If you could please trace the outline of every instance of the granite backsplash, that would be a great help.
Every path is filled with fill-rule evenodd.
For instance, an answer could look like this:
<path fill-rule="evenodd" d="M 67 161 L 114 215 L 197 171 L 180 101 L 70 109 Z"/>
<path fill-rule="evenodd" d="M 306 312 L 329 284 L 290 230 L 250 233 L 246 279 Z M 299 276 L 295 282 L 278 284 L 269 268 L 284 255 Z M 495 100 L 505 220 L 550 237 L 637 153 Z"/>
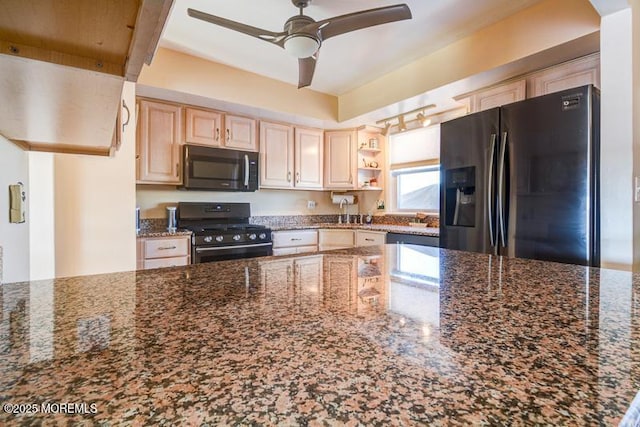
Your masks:
<path fill-rule="evenodd" d="M 269 226 L 297 226 L 314 225 L 338 222 L 338 215 L 294 215 L 272 216 L 255 216 L 250 218 L 250 223 Z M 414 216 L 398 215 L 387 215 L 373 216 L 373 224 L 402 225 L 407 225 L 412 222 L 419 222 L 426 223 L 428 227 L 439 227 L 439 217 L 434 215 L 429 215 L 425 218 L 419 221 Z M 167 218 L 153 218 L 151 219 L 142 219 L 140 223 L 141 230 L 141 234 L 165 230 L 167 226 Z M 352 214 L 352 219 L 356 216 Z"/>

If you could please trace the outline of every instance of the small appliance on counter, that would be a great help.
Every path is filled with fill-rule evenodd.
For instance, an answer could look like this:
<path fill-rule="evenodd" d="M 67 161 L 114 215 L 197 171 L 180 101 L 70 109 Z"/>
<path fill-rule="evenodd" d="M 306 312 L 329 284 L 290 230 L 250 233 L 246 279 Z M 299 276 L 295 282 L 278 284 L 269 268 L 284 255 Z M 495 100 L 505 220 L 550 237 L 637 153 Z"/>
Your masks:
<path fill-rule="evenodd" d="M 140 207 L 136 207 L 135 214 L 135 219 L 136 235 L 139 235 L 141 230 L 141 224 L 140 211 Z"/>
<path fill-rule="evenodd" d="M 204 203 L 182 202 L 177 205 L 177 227 L 192 231 L 192 264 L 215 261 L 256 257 L 272 255 L 272 245 L 271 230 L 263 225 L 249 224 L 250 212 L 250 203 Z"/>
<path fill-rule="evenodd" d="M 175 233 L 177 229 L 177 224 L 176 209 L 178 209 L 174 206 L 175 207 L 167 207 L 167 231 L 170 233 Z"/>

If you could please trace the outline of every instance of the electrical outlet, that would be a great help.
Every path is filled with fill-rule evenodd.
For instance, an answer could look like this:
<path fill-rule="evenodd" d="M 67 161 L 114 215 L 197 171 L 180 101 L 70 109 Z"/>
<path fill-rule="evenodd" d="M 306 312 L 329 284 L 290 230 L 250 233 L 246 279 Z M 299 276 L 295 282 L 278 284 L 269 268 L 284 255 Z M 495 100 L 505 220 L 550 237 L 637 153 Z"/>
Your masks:
<path fill-rule="evenodd" d="M 635 176 L 634 179 L 634 201 L 637 202 L 635 203 L 640 202 L 640 178 L 639 176 Z"/>
<path fill-rule="evenodd" d="M 307 208 L 310 209 L 315 209 L 316 207 L 316 202 L 312 200 L 309 200 L 307 203 Z"/>

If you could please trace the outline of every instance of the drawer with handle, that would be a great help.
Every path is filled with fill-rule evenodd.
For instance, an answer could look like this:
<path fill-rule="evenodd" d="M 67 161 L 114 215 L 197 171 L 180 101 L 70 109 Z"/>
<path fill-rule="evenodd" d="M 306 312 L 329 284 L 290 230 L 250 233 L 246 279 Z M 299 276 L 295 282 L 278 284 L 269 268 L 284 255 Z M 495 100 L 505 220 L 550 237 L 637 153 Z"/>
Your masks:
<path fill-rule="evenodd" d="M 182 266 L 190 264 L 189 256 L 183 256 L 181 257 L 160 258 L 154 259 L 148 259 L 144 260 L 144 269 L 160 268 L 169 267 Z"/>
<path fill-rule="evenodd" d="M 386 238 L 386 232 L 382 232 L 364 231 L 358 230 L 356 236 L 356 246 L 360 247 L 363 246 L 381 245 L 385 244 Z"/>
<path fill-rule="evenodd" d="M 276 231 L 272 233 L 273 247 L 275 249 L 280 248 L 304 246 L 314 246 L 318 244 L 318 234 L 316 230 L 293 230 L 291 231 Z"/>
<path fill-rule="evenodd" d="M 190 241 L 188 236 L 183 237 L 167 238 L 149 239 L 145 239 L 144 255 L 145 259 L 162 258 L 189 256 L 189 251 Z"/>

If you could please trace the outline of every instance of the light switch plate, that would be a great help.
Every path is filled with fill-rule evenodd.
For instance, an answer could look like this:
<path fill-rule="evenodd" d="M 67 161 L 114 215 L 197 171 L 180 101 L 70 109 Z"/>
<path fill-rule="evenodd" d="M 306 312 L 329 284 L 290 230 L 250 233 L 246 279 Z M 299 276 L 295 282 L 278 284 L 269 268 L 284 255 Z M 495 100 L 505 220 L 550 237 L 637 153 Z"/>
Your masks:
<path fill-rule="evenodd" d="M 316 207 L 316 202 L 311 200 L 310 199 L 307 203 L 307 208 L 310 209 L 315 209 Z"/>
<path fill-rule="evenodd" d="M 634 179 L 634 202 L 638 203 L 639 201 L 640 203 L 640 176 L 635 176 Z"/>

